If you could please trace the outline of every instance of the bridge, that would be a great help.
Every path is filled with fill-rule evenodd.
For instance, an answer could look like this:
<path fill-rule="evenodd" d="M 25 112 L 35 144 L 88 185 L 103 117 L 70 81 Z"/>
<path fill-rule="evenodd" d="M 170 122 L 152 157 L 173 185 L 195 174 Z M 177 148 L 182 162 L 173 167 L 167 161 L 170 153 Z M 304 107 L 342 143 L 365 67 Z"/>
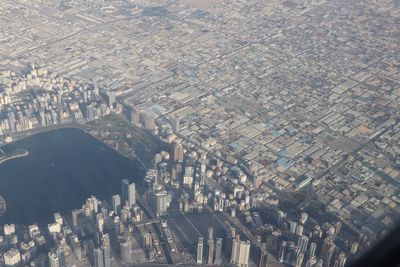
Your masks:
<path fill-rule="evenodd" d="M 135 226 L 149 225 L 150 224 L 157 223 L 161 223 L 161 219 L 159 218 L 151 218 L 153 219 L 148 219 L 139 221 L 134 223 Z"/>

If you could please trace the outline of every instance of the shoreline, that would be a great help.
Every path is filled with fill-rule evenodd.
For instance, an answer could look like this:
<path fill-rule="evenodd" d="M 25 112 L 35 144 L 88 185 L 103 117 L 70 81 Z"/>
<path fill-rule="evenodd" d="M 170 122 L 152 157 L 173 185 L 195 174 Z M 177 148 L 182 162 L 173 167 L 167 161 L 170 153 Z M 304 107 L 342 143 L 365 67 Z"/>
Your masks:
<path fill-rule="evenodd" d="M 148 166 L 137 156 L 127 155 L 123 154 L 120 150 L 106 143 L 98 137 L 90 133 L 91 130 L 100 130 L 99 127 L 86 124 L 83 124 L 75 122 L 70 122 L 64 124 L 54 125 L 52 126 L 29 130 L 22 132 L 18 133 L 16 137 L 10 142 L 4 142 L 0 143 L 0 150 L 4 146 L 8 145 L 32 136 L 43 133 L 61 129 L 69 129 L 69 128 L 81 130 L 83 132 L 89 135 L 104 144 L 118 153 L 124 157 L 129 159 L 133 161 L 138 161 L 143 168 L 148 169 Z M 3 163 L 0 159 L 0 164 Z"/>
<path fill-rule="evenodd" d="M 145 173 L 148 167 L 137 157 L 133 156 L 129 156 L 122 153 L 117 149 L 109 144 L 105 142 L 100 138 L 90 133 L 90 130 L 98 128 L 96 127 L 78 127 L 75 125 L 63 125 L 62 127 L 46 128 L 40 129 L 40 131 L 36 131 L 33 133 L 25 134 L 24 136 L 20 136 L 12 141 L 12 142 L 0 145 L 0 149 L 4 146 L 14 143 L 33 136 L 48 132 L 65 129 L 72 129 L 80 131 L 84 134 L 89 136 L 115 152 L 132 163 L 134 163 L 138 166 L 136 168 L 141 172 Z M 29 151 L 22 148 L 18 148 L 10 153 L 15 153 L 18 149 L 20 154 L 4 158 L 0 160 L 0 164 L 12 159 L 29 155 Z M 46 219 L 35 221 L 29 223 L 34 223 L 42 227 L 46 225 L 51 222 L 51 218 Z M 24 226 L 28 224 L 24 222 L 20 223 L 10 222 L 8 223 L 14 223 L 15 225 Z M 70 213 L 72 209 L 67 211 L 57 211 L 62 214 L 66 215 Z M 0 211 L 0 221 L 5 212 Z M 1 222 L 0 226 L 2 226 Z"/>
<path fill-rule="evenodd" d="M 48 132 L 65 129 L 73 129 L 78 130 L 96 140 L 107 147 L 114 151 L 131 162 L 137 164 L 140 169 L 145 173 L 148 167 L 137 155 L 127 155 L 123 153 L 118 149 L 105 142 L 100 138 L 92 134 L 90 130 L 101 130 L 101 127 L 93 126 L 89 125 L 85 125 L 74 123 L 70 123 L 68 124 L 58 125 L 55 127 L 47 127 L 30 131 L 22 132 L 14 139 L 10 142 L 0 144 L 0 149 L 4 146 L 14 143 L 33 136 Z M 0 160 L 0 164 L 5 162 L 5 161 L 20 157 L 29 156 L 29 151 L 25 149 L 21 148 L 21 154 L 16 155 L 5 158 Z M 37 221 L 35 223 L 41 226 L 45 226 L 49 222 L 47 218 L 43 220 Z M 70 211 L 65 212 L 59 212 L 64 215 L 67 215 Z M 26 225 L 26 223 L 16 223 L 16 225 Z M 0 219 L 2 216 L 0 211 L 0 213 Z M 16 150 L 12 151 L 15 152 Z M 143 179 L 143 177 L 140 178 Z"/>

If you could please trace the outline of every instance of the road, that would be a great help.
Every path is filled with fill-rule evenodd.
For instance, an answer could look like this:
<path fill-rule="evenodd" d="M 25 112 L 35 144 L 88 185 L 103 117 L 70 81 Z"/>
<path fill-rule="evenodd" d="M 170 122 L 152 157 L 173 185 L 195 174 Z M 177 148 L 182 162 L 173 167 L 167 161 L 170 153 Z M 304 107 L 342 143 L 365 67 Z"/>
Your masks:
<path fill-rule="evenodd" d="M 168 243 L 164 236 L 163 236 L 162 232 L 158 223 L 154 222 L 152 225 L 163 249 L 164 254 L 168 263 L 169 264 L 173 264 L 173 261 L 168 247 Z M 137 203 L 142 210 L 149 219 L 155 219 L 156 217 L 155 215 L 150 209 L 138 193 L 137 195 Z"/>

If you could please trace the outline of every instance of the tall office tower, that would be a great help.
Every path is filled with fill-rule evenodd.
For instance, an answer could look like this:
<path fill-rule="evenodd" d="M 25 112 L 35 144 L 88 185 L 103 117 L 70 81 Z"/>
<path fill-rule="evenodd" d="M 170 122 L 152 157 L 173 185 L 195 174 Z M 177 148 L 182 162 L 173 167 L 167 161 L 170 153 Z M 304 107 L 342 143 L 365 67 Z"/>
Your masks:
<path fill-rule="evenodd" d="M 337 221 L 339 222 L 336 222 L 335 227 L 335 233 L 336 235 L 339 234 L 342 228 L 343 224 L 341 221 Z"/>
<path fill-rule="evenodd" d="M 100 204 L 99 200 L 97 200 L 95 196 L 91 196 L 90 199 L 91 206 L 92 208 L 91 207 L 92 210 L 95 214 L 98 213 L 99 204 Z"/>
<path fill-rule="evenodd" d="M 95 248 L 94 251 L 94 267 L 104 267 L 104 265 L 103 252 L 101 248 Z"/>
<path fill-rule="evenodd" d="M 104 246 L 102 247 L 103 253 L 104 267 L 109 267 L 111 266 L 110 257 L 111 259 L 110 254 L 110 247 L 108 246 Z"/>
<path fill-rule="evenodd" d="M 154 130 L 156 129 L 155 118 L 154 119 L 153 115 L 149 114 L 145 114 L 143 117 L 144 124 L 144 128 L 147 130 Z"/>
<path fill-rule="evenodd" d="M 296 230 L 296 237 L 303 235 L 303 233 L 304 227 L 301 225 L 297 225 Z"/>
<path fill-rule="evenodd" d="M 227 236 L 226 238 L 225 253 L 227 256 L 227 258 L 230 258 L 231 256 L 231 252 L 232 248 L 233 238 L 235 238 L 236 232 L 235 228 L 234 227 L 230 227 L 230 231 L 227 231 L 226 236 Z"/>
<path fill-rule="evenodd" d="M 299 252 L 298 254 L 297 252 L 295 263 L 295 267 L 301 267 L 303 263 L 304 258 L 304 254 L 303 252 Z"/>
<path fill-rule="evenodd" d="M 104 225 L 105 221 L 104 219 L 104 215 L 100 213 L 96 214 L 96 222 L 98 230 L 101 233 L 103 233 L 104 229 Z"/>
<path fill-rule="evenodd" d="M 136 187 L 135 183 L 131 183 L 130 185 L 129 183 L 128 190 L 128 201 L 127 199 L 129 207 L 131 208 L 136 205 Z"/>
<path fill-rule="evenodd" d="M 213 239 L 209 239 L 208 242 L 208 264 L 213 264 L 214 250 L 214 241 Z"/>
<path fill-rule="evenodd" d="M 97 84 L 93 84 L 93 91 L 94 95 L 98 96 L 99 94 L 99 86 Z"/>
<path fill-rule="evenodd" d="M 240 239 L 236 237 L 237 238 L 233 238 L 232 242 L 231 253 L 231 258 L 230 262 L 233 264 L 235 264 L 237 263 L 239 259 L 240 245 Z"/>
<path fill-rule="evenodd" d="M 323 259 L 324 260 L 325 266 L 330 267 L 331 265 L 331 263 L 334 257 L 335 249 L 336 251 L 336 246 L 334 245 L 335 246 L 331 246 L 328 251 L 325 257 L 321 259 Z"/>
<path fill-rule="evenodd" d="M 102 233 L 101 240 L 101 244 L 103 247 L 107 247 L 109 248 L 111 247 L 110 238 L 109 234 L 107 233 L 103 234 Z"/>
<path fill-rule="evenodd" d="M 330 266 L 330 261 L 332 260 L 333 254 L 335 250 L 335 246 L 331 238 L 330 239 L 329 237 L 324 240 L 321 251 L 321 255 L 320 258 L 324 261 L 325 265 L 326 266 Z"/>
<path fill-rule="evenodd" d="M 291 242 L 290 241 L 288 247 L 285 261 L 286 263 L 294 266 L 296 262 L 298 250 L 298 248 Z"/>
<path fill-rule="evenodd" d="M 127 204 L 129 207 L 130 208 L 136 204 L 136 188 L 135 183 L 129 183 L 129 180 L 125 179 L 123 179 L 122 182 L 122 201 L 123 205 Z"/>
<path fill-rule="evenodd" d="M 112 196 L 112 207 L 115 214 L 119 214 L 121 207 L 121 196 L 120 198 L 119 194 L 117 194 Z"/>
<path fill-rule="evenodd" d="M 301 235 L 301 237 L 300 235 L 297 243 L 297 246 L 301 252 L 306 253 L 308 245 L 309 238 L 307 236 Z"/>
<path fill-rule="evenodd" d="M 291 221 L 290 222 L 290 230 L 289 228 L 290 234 L 290 239 L 293 240 L 294 240 L 296 233 L 297 226 L 297 222 Z"/>
<path fill-rule="evenodd" d="M 169 194 L 165 191 L 160 191 L 162 192 L 157 192 L 154 196 L 154 210 L 157 216 L 165 215 L 167 213 L 167 209 L 168 209 L 171 202 L 171 195 Z"/>
<path fill-rule="evenodd" d="M 108 101 L 108 105 L 111 109 L 112 108 L 114 103 L 116 102 L 115 95 L 112 93 L 108 93 L 107 95 Z"/>
<path fill-rule="evenodd" d="M 121 198 L 122 202 L 122 206 L 124 206 L 126 203 L 128 199 L 128 194 L 129 180 L 127 179 L 123 179 L 122 182 Z"/>
<path fill-rule="evenodd" d="M 214 264 L 219 265 L 222 263 L 222 255 L 223 239 L 221 238 L 217 238 L 216 241 L 215 251 Z"/>
<path fill-rule="evenodd" d="M 258 267 L 268 267 L 268 254 L 266 250 L 262 250 L 261 253 L 259 262 Z"/>
<path fill-rule="evenodd" d="M 153 242 L 152 237 L 150 232 L 143 232 L 141 235 L 141 242 L 142 248 L 148 248 L 152 247 Z"/>
<path fill-rule="evenodd" d="M 74 228 L 77 227 L 78 223 L 78 217 L 79 211 L 75 209 L 75 210 L 72 211 L 72 224 Z"/>
<path fill-rule="evenodd" d="M 140 122 L 140 109 L 136 108 L 132 108 L 131 111 L 131 118 L 130 118 L 132 123 L 136 125 L 138 125 Z"/>
<path fill-rule="evenodd" d="M 345 253 L 341 252 L 336 260 L 335 259 L 334 267 L 344 267 L 346 262 L 346 257 Z"/>
<path fill-rule="evenodd" d="M 208 230 L 208 259 L 207 263 L 209 264 L 213 264 L 214 258 L 214 229 L 211 227 L 209 227 Z"/>
<path fill-rule="evenodd" d="M 131 241 L 128 239 L 127 241 L 120 243 L 121 261 L 125 264 L 130 264 L 132 260 L 131 257 Z"/>
<path fill-rule="evenodd" d="M 214 238 L 214 231 L 213 227 L 209 227 L 208 230 L 208 240 L 213 240 Z"/>
<path fill-rule="evenodd" d="M 82 253 L 82 249 L 81 244 L 80 242 L 76 240 L 71 246 L 73 251 L 73 255 L 75 256 L 78 261 L 82 260 L 83 256 Z"/>
<path fill-rule="evenodd" d="M 175 116 L 175 117 L 172 118 L 172 128 L 175 133 L 180 131 L 180 120 L 179 118 Z"/>
<path fill-rule="evenodd" d="M 56 253 L 52 251 L 51 250 L 48 254 L 49 264 L 50 267 L 60 267 L 60 264 L 59 259 Z"/>
<path fill-rule="evenodd" d="M 313 258 L 315 257 L 315 253 L 317 248 L 317 244 L 313 242 L 310 244 L 309 253 L 309 258 Z"/>
<path fill-rule="evenodd" d="M 178 143 L 175 143 L 174 148 L 174 161 L 181 162 L 183 162 L 184 154 L 184 150 L 183 146 L 180 142 L 176 142 Z"/>
<path fill-rule="evenodd" d="M 61 267 L 65 267 L 66 265 L 65 254 L 64 250 L 59 247 L 60 248 L 57 248 L 56 252 L 59 262 L 59 266 Z"/>
<path fill-rule="evenodd" d="M 198 238 L 197 251 L 197 261 L 196 259 L 197 264 L 202 264 L 203 262 L 203 238 L 201 237 Z"/>
<path fill-rule="evenodd" d="M 191 189 L 193 185 L 194 169 L 192 166 L 186 166 L 183 178 L 183 187 L 190 189 Z"/>
<path fill-rule="evenodd" d="M 285 241 L 283 241 L 280 246 L 279 251 L 278 258 L 279 262 L 283 262 L 285 261 L 287 246 L 287 242 Z"/>
<path fill-rule="evenodd" d="M 249 262 L 250 250 L 250 241 L 248 240 L 246 241 L 241 241 L 239 245 L 239 256 L 237 264 L 238 264 L 241 266 L 248 266 Z"/>

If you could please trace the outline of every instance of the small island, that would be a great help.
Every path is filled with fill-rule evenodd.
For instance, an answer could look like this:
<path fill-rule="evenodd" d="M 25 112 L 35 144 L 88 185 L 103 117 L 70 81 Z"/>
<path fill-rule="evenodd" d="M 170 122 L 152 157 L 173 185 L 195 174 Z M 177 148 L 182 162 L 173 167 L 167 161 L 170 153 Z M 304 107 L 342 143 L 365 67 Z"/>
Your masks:
<path fill-rule="evenodd" d="M 20 148 L 10 152 L 4 152 L 0 150 L 0 164 L 5 162 L 5 161 L 20 157 L 28 156 L 29 154 L 29 152 L 27 150 Z"/>

